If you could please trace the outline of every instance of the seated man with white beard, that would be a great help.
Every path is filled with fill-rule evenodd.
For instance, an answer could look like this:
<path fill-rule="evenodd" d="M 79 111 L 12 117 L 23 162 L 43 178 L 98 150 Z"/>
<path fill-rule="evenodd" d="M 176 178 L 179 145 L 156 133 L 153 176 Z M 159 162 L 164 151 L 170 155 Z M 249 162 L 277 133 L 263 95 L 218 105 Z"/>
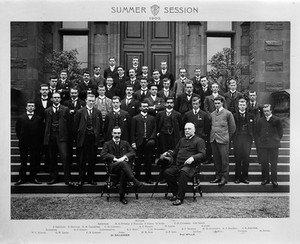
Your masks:
<path fill-rule="evenodd" d="M 184 128 L 185 136 L 180 139 L 176 147 L 173 151 L 169 150 L 163 154 L 160 160 L 166 159 L 173 159 L 173 163 L 164 171 L 164 176 L 171 191 L 174 195 L 169 199 L 173 201 L 173 205 L 181 205 L 184 199 L 187 185 L 189 179 L 195 174 L 197 165 L 199 165 L 201 161 L 205 159 L 206 151 L 205 144 L 204 140 L 199 137 L 195 134 L 195 127 L 193 123 L 186 123 Z"/>

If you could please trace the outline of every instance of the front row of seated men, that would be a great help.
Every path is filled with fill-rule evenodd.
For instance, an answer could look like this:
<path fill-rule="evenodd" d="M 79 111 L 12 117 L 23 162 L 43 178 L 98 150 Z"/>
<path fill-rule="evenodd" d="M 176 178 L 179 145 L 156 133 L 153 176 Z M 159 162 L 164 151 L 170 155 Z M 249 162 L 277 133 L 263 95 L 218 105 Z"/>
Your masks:
<path fill-rule="evenodd" d="M 26 108 L 27 112 L 16 121 L 16 132 L 19 140 L 21 164 L 20 173 L 20 178 L 16 185 L 26 183 L 26 169 L 28 154 L 30 154 L 30 182 L 37 184 L 41 183 L 36 178 L 40 157 L 37 153 L 42 141 L 47 146 L 50 163 L 49 172 L 52 178 L 47 184 L 54 184 L 58 182 L 58 168 L 57 157 L 59 153 L 63 167 L 66 185 L 81 187 L 84 183 L 84 179 L 87 171 L 87 180 L 89 184 L 97 185 L 94 176 L 97 157 L 97 150 L 102 140 L 102 114 L 95 106 L 95 96 L 91 94 L 87 96 L 86 105 L 76 113 L 71 127 L 69 108 L 60 105 L 60 93 L 52 93 L 52 106 L 45 110 L 44 119 L 34 113 L 35 106 L 34 102 L 28 102 Z M 120 199 L 122 203 L 128 203 L 124 196 L 125 179 L 131 180 L 137 188 L 143 186 L 139 181 L 139 171 L 136 179 L 127 163 L 135 154 L 135 149 L 140 156 L 145 156 L 153 146 L 156 129 L 156 122 L 148 120 L 152 117 L 147 114 L 148 104 L 143 102 L 140 107 L 141 111 L 139 115 L 134 116 L 132 120 L 131 145 L 125 140 L 121 140 L 119 145 L 115 147 L 115 142 L 119 141 L 122 133 L 120 126 L 112 128 L 112 138 L 104 143 L 101 155 L 108 163 L 110 172 L 121 172 Z M 162 159 L 167 158 L 174 161 L 164 172 L 165 178 L 173 194 L 174 205 L 179 205 L 183 202 L 187 181 L 194 173 L 198 164 L 205 159 L 206 153 L 205 141 L 195 134 L 195 124 L 187 122 L 184 127 L 185 137 L 178 139 L 174 151 L 162 152 Z M 214 100 L 216 109 L 211 115 L 212 126 L 210 136 L 216 171 L 216 179 L 210 183 L 226 184 L 228 180 L 228 172 L 229 144 L 236 127 L 232 113 L 223 107 L 223 99 L 219 97 Z M 282 135 L 282 126 L 279 119 L 271 114 L 270 105 L 263 108 L 265 116 L 258 120 L 256 130 L 259 135 L 258 143 L 261 150 L 263 180 L 262 185 L 269 183 L 269 161 L 271 164 L 271 179 L 274 186 L 278 186 L 277 179 L 277 162 L 279 142 Z M 70 165 L 68 161 L 68 146 L 69 140 L 68 135 L 72 134 L 73 131 L 79 154 L 78 166 L 79 180 L 76 184 L 70 181 Z M 243 115 L 245 100 L 239 99 L 239 112 L 234 116 L 241 116 L 236 118 L 237 123 L 236 144 L 243 145 L 238 141 L 245 137 L 250 128 L 246 121 L 251 122 L 252 117 Z M 147 158 L 150 162 L 148 165 L 146 161 L 146 176 L 149 182 L 151 174 L 151 162 L 149 159 L 153 154 L 151 149 L 151 154 Z M 166 111 L 159 113 L 166 113 L 165 119 L 168 123 L 168 117 L 173 118 L 168 113 L 172 112 L 172 106 L 168 106 L 168 98 Z M 238 178 L 235 183 L 241 180 L 247 183 L 245 178 Z M 173 128 L 164 128 L 161 132 L 168 131 Z M 141 159 L 137 163 L 138 168 L 140 167 Z M 170 103 L 175 102 L 170 99 Z M 153 127 L 149 127 L 150 123 Z"/>

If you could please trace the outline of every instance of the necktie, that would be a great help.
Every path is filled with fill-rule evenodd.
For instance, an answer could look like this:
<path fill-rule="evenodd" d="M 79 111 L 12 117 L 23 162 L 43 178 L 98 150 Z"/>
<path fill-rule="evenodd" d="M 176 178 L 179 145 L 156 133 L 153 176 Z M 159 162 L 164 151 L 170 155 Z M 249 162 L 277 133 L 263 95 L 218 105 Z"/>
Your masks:
<path fill-rule="evenodd" d="M 218 114 L 219 113 L 219 109 L 216 109 L 216 113 Z"/>
<path fill-rule="evenodd" d="M 130 103 L 131 99 L 126 99 L 126 105 L 128 105 Z"/>
<path fill-rule="evenodd" d="M 194 109 L 194 114 L 197 115 L 197 111 L 195 110 Z"/>
<path fill-rule="evenodd" d="M 92 109 L 88 109 L 88 115 L 91 116 L 92 116 Z"/>
<path fill-rule="evenodd" d="M 30 120 L 31 120 L 33 115 L 33 113 L 29 113 L 27 114 L 29 119 Z"/>
<path fill-rule="evenodd" d="M 171 115 L 171 112 L 166 112 L 166 115 L 169 116 Z"/>

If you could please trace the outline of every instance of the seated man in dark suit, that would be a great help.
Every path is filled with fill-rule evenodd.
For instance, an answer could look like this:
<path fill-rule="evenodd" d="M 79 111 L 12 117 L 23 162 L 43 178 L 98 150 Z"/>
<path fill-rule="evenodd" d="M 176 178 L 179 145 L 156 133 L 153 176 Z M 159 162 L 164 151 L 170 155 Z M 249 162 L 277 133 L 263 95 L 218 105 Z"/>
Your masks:
<path fill-rule="evenodd" d="M 134 176 L 130 166 L 128 162 L 136 156 L 135 152 L 130 146 L 128 142 L 120 139 L 121 135 L 121 128 L 117 126 L 112 129 L 112 139 L 104 143 L 103 148 L 101 152 L 101 157 L 107 160 L 108 165 L 110 173 L 114 173 L 119 174 L 120 172 L 120 189 L 119 187 L 120 201 L 124 204 L 128 204 L 126 197 L 125 199 L 125 194 L 127 182 L 128 179 L 133 182 L 136 188 L 140 188 L 143 184 L 137 180 Z"/>
<path fill-rule="evenodd" d="M 185 132 L 185 137 L 181 138 L 178 143 L 174 151 L 170 151 L 166 152 L 162 155 L 161 160 L 168 158 L 173 160 L 173 163 L 164 171 L 164 175 L 168 185 L 170 188 L 174 196 L 169 199 L 173 201 L 173 205 L 182 205 L 185 195 L 188 179 L 194 175 L 196 171 L 196 167 L 201 161 L 205 159 L 206 152 L 205 144 L 204 140 L 195 135 L 195 127 L 193 123 L 187 123 L 184 128 Z"/>

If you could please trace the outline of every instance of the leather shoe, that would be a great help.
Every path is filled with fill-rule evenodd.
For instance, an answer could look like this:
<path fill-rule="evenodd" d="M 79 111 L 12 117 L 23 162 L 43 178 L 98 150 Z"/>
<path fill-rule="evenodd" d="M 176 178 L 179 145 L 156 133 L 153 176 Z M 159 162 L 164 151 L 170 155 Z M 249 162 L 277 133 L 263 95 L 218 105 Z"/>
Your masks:
<path fill-rule="evenodd" d="M 25 183 L 27 182 L 23 180 L 19 180 L 13 185 L 17 185 L 15 186 L 20 185 Z"/>
<path fill-rule="evenodd" d="M 76 182 L 74 185 L 75 187 L 80 188 L 82 187 L 84 183 L 82 182 Z"/>
<path fill-rule="evenodd" d="M 173 196 L 168 198 L 170 201 L 176 201 L 177 199 L 177 197 L 176 196 Z"/>
<path fill-rule="evenodd" d="M 239 179 L 238 179 L 237 180 L 236 179 L 234 183 L 236 184 L 240 184 L 238 183 L 243 182 Z"/>
<path fill-rule="evenodd" d="M 241 182 L 247 184 L 249 184 L 249 181 L 245 179 L 242 179 Z"/>
<path fill-rule="evenodd" d="M 265 185 L 269 183 L 269 181 L 267 180 L 263 180 L 261 183 L 261 185 Z"/>
<path fill-rule="evenodd" d="M 41 184 L 43 183 L 39 181 L 36 179 L 32 179 L 34 180 L 30 181 L 31 183 L 36 184 Z"/>
<path fill-rule="evenodd" d="M 182 204 L 182 201 L 178 199 L 172 203 L 174 204 L 172 205 L 177 206 Z"/>
<path fill-rule="evenodd" d="M 218 185 L 219 186 L 223 186 L 228 183 L 227 182 L 226 180 L 222 180 Z"/>
<path fill-rule="evenodd" d="M 274 187 L 278 187 L 278 183 L 275 181 L 272 182 L 273 186 Z"/>
<path fill-rule="evenodd" d="M 216 179 L 212 181 L 209 182 L 212 183 L 217 183 L 221 182 L 221 179 Z"/>
<path fill-rule="evenodd" d="M 52 185 L 53 184 L 58 183 L 58 180 L 54 179 L 50 180 L 52 181 L 47 182 L 48 185 Z"/>
<path fill-rule="evenodd" d="M 89 181 L 88 184 L 95 185 L 97 185 L 97 182 L 93 181 Z"/>
<path fill-rule="evenodd" d="M 66 185 L 71 187 L 75 187 L 77 185 L 73 182 L 65 182 Z"/>
<path fill-rule="evenodd" d="M 128 204 L 127 198 L 126 200 L 124 196 L 123 198 L 120 198 L 120 202 L 124 204 Z"/>

